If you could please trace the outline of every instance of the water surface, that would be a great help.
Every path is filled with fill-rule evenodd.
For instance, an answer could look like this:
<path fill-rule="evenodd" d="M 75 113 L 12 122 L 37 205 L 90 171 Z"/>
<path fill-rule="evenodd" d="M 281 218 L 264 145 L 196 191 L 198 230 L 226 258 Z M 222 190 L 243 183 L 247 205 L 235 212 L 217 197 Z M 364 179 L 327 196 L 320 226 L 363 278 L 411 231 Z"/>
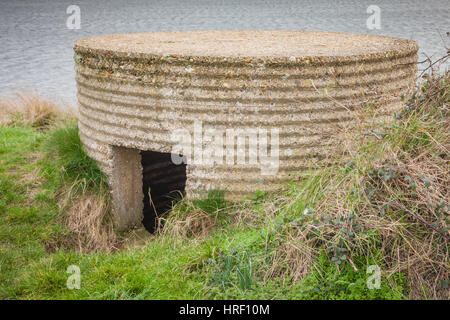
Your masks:
<path fill-rule="evenodd" d="M 0 94 L 7 94 L 19 88 L 39 91 L 43 96 L 54 99 L 62 99 L 75 106 L 76 96 L 72 47 L 76 39 L 103 34 L 179 30 L 237 30 L 241 29 L 254 30 L 312 30 L 378 34 L 413 39 L 419 43 L 421 59 L 426 55 L 437 57 L 445 52 L 445 45 L 450 48 L 449 39 L 445 34 L 450 28 L 450 1 L 446 0 L 402 0 L 398 1 L 380 0 L 361 1 L 291 0 L 272 1 L 256 0 L 175 0 L 89 1 L 20 0 L 16 1 L 0 1 Z M 66 27 L 67 7 L 74 4 L 81 8 L 81 30 L 71 30 Z M 381 30 L 369 30 L 366 26 L 366 21 L 369 15 L 366 11 L 369 5 L 377 5 L 381 10 Z"/>

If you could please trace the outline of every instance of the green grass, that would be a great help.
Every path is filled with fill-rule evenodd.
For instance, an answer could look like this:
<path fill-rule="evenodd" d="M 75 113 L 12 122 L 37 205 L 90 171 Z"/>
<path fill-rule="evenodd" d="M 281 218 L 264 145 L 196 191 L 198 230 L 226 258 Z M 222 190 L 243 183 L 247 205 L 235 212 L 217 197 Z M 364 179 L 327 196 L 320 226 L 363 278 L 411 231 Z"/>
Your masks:
<path fill-rule="evenodd" d="M 39 168 L 39 164 L 29 161 L 33 154 L 39 152 L 39 147 L 45 135 L 30 128 L 2 128 L 0 130 L 0 144 L 2 152 L 0 156 L 0 264 L 0 297 L 5 298 L 15 298 L 15 287 L 25 267 L 46 256 L 45 241 L 64 232 L 64 227 L 55 222 L 59 214 L 57 202 L 53 195 L 54 190 L 42 188 L 34 186 L 35 181 L 25 181 L 21 178 Z M 30 205 L 30 191 L 36 187 L 34 200 Z"/>
<path fill-rule="evenodd" d="M 267 248 L 268 234 L 275 238 L 272 224 L 256 228 L 235 226 L 230 223 L 221 224 L 209 238 L 179 240 L 161 236 L 149 241 L 143 248 L 123 250 L 112 254 L 99 253 L 81 254 L 66 248 L 58 248 L 53 252 L 46 249 L 47 243 L 58 243 L 68 232 L 59 218 L 65 213 L 58 208 L 57 195 L 64 184 L 82 180 L 82 186 L 95 189 L 101 187 L 103 178 L 82 151 L 75 126 L 70 123 L 65 126 L 44 133 L 28 128 L 0 128 L 0 169 L 0 265 L 0 298 L 5 299 L 198 299 L 212 298 L 259 299 L 398 298 L 402 296 L 391 292 L 385 285 L 376 295 L 363 289 L 367 276 L 364 272 L 356 273 L 349 270 L 344 271 L 349 286 L 354 282 L 359 289 L 356 294 L 351 290 L 332 295 L 320 295 L 313 289 L 332 284 L 325 279 L 319 282 L 316 274 L 311 275 L 303 284 L 293 284 L 289 276 L 281 276 L 264 281 L 256 271 L 264 266 L 265 261 L 270 255 L 273 238 Z M 221 192 L 214 191 L 207 198 L 187 204 L 180 202 L 178 214 L 186 214 L 195 209 L 214 215 L 218 211 L 229 210 Z M 78 265 L 81 271 L 81 289 L 68 290 L 66 283 L 69 276 L 66 269 L 71 265 Z M 33 199 L 28 199 L 31 182 L 22 182 L 20 178 L 23 174 L 39 169 L 38 176 L 42 181 Z M 258 191 L 247 206 L 252 210 L 258 210 L 264 203 L 264 197 Z M 31 163 L 29 157 L 32 153 L 48 153 L 52 155 Z M 303 206 L 290 210 L 290 214 L 295 215 L 304 210 Z M 323 262 L 325 270 L 330 266 Z M 331 273 L 336 277 L 335 270 Z"/>
<path fill-rule="evenodd" d="M 181 200 L 167 220 L 165 228 L 198 212 L 197 219 L 207 219 L 212 229 L 207 236 L 188 233 L 182 238 L 163 233 L 149 238 L 143 246 L 122 249 L 109 254 L 100 252 L 81 253 L 65 243 L 69 231 L 63 222 L 67 207 L 59 205 L 62 192 L 68 188 L 73 190 L 73 200 L 87 192 L 102 193 L 106 191 L 106 179 L 97 166 L 82 150 L 75 121 L 70 121 L 46 131 L 20 126 L 10 127 L 0 126 L 0 299 L 404 299 L 411 296 L 413 265 L 410 270 L 395 271 L 395 260 L 389 255 L 404 249 L 405 238 L 412 243 L 429 244 L 432 237 L 435 255 L 427 257 L 429 261 L 448 258 L 447 244 L 440 235 L 432 232 L 405 213 L 385 205 L 387 201 L 396 200 L 435 224 L 443 223 L 446 204 L 433 207 L 433 216 L 419 201 L 428 187 L 438 188 L 437 179 L 408 172 L 409 181 L 403 172 L 385 161 L 395 149 L 395 160 L 410 165 L 404 170 L 414 170 L 407 157 L 425 152 L 436 155 L 438 162 L 444 159 L 435 141 L 446 141 L 445 126 L 435 117 L 414 112 L 406 120 L 394 119 L 382 137 L 365 138 L 351 159 L 343 160 L 297 183 L 292 182 L 280 194 L 269 194 L 259 191 L 242 203 L 232 204 L 224 200 L 223 191 L 213 191 L 204 199 L 193 201 Z M 79 266 L 81 274 L 81 288 L 70 290 L 66 284 L 70 274 L 66 272 L 70 265 Z M 379 289 L 369 289 L 367 282 L 372 274 L 366 271 L 375 264 L 382 270 Z M 430 286 L 422 290 L 430 292 L 437 289 Z M 407 188 L 414 181 L 417 189 Z"/>
<path fill-rule="evenodd" d="M 106 177 L 100 170 L 97 164 L 92 158 L 88 157 L 82 148 L 82 144 L 79 137 L 77 123 L 75 120 L 65 120 L 61 125 L 49 132 L 42 146 L 43 152 L 47 155 L 45 163 L 43 163 L 44 173 L 47 177 L 53 174 L 58 175 L 57 179 L 61 185 L 67 183 L 75 184 L 75 193 L 82 193 L 87 190 L 95 192 L 103 192 L 107 190 L 107 182 Z"/>

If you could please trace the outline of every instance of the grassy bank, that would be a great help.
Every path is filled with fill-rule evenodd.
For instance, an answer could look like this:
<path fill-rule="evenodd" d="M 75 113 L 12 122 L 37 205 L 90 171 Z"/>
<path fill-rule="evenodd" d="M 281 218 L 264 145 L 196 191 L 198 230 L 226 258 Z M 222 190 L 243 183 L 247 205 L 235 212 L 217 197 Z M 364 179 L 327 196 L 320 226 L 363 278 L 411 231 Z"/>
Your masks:
<path fill-rule="evenodd" d="M 73 117 L 61 114 L 36 97 L 21 96 L 19 111 L 5 107 L 12 102 L 0 104 L 3 122 L 0 126 L 0 299 L 203 299 L 207 298 L 286 299 L 449 299 L 449 269 L 448 251 L 449 227 L 448 207 L 449 191 L 449 73 L 431 78 L 414 97 L 405 102 L 405 109 L 382 126 L 368 120 L 378 111 L 371 106 L 355 116 L 358 135 L 343 136 L 340 152 L 329 159 L 330 166 L 293 181 L 276 195 L 258 191 L 242 203 L 230 203 L 224 200 L 222 192 L 213 191 L 202 201 L 183 200 L 177 204 L 157 234 L 150 236 L 137 231 L 117 235 L 109 218 L 110 208 L 106 181 L 96 165 L 83 153 Z M 77 265 L 81 272 L 81 289 L 67 289 L 67 267 Z M 381 272 L 379 287 L 376 280 L 377 269 Z"/>

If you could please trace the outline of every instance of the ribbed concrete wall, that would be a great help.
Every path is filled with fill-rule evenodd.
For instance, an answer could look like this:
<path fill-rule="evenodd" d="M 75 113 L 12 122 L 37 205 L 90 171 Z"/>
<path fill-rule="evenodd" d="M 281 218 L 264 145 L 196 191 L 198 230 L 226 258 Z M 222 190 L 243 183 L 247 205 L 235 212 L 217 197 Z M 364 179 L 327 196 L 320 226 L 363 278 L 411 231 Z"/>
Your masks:
<path fill-rule="evenodd" d="M 379 36 L 313 32 L 261 31 L 239 31 L 217 32 L 181 32 L 104 36 L 78 40 L 75 45 L 76 77 L 78 89 L 80 135 L 90 155 L 100 163 L 106 172 L 110 172 L 113 155 L 111 145 L 144 150 L 170 152 L 174 144 L 171 135 L 177 129 L 193 130 L 194 121 L 201 121 L 203 128 L 226 129 L 279 128 L 279 169 L 276 175 L 264 176 L 260 174 L 260 165 L 200 165 L 188 162 L 186 188 L 188 196 L 196 196 L 211 188 L 227 189 L 230 197 L 239 198 L 258 189 L 272 191 L 316 161 L 320 165 L 320 160 L 336 143 L 336 128 L 352 121 L 352 112 L 374 101 L 381 115 L 390 116 L 402 106 L 401 95 L 407 96 L 416 84 L 417 44 L 413 41 Z"/>

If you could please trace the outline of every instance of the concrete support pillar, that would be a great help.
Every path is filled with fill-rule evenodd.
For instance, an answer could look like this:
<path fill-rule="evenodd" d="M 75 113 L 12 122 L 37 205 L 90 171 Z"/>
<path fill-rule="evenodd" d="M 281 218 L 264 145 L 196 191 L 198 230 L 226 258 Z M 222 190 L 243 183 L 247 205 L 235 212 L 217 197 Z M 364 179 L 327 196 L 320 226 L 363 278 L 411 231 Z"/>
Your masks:
<path fill-rule="evenodd" d="M 141 156 L 139 150 L 113 146 L 113 159 L 112 170 L 110 178 L 110 182 L 112 195 L 113 209 L 116 226 L 119 231 L 127 230 L 141 224 L 143 217 L 143 203 L 142 180 L 142 173 Z"/>

